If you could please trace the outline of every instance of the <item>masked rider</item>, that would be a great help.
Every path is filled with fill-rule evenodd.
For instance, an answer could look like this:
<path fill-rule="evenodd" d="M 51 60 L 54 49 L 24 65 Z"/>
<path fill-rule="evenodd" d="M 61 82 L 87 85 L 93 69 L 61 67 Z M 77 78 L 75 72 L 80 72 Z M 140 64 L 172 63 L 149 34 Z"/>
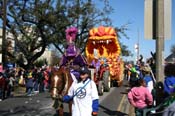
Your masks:
<path fill-rule="evenodd" d="M 64 55 L 63 55 L 61 60 L 60 63 L 60 67 L 65 67 L 70 69 L 71 73 L 71 75 L 74 81 L 78 81 L 75 79 L 79 78 L 79 73 L 78 71 L 80 67 L 87 66 L 87 62 L 85 58 L 80 54 L 80 50 L 76 47 L 74 42 L 78 32 L 78 29 L 74 27 L 70 27 L 72 28 L 68 28 L 66 31 L 66 35 L 67 47 L 66 47 Z"/>

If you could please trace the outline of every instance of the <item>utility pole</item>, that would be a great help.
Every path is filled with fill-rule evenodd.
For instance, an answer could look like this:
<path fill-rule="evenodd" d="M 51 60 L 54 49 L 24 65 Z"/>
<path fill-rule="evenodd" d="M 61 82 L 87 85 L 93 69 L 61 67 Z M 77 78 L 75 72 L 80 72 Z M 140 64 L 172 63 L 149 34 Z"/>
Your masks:
<path fill-rule="evenodd" d="M 136 43 L 134 47 L 135 47 L 136 57 L 136 64 L 138 62 L 139 58 L 139 53 L 140 55 L 139 50 L 140 49 L 139 46 L 140 48 L 139 43 L 139 29 L 137 30 L 138 34 L 138 38 Z"/>
<path fill-rule="evenodd" d="M 156 7 L 155 11 L 156 11 L 155 15 L 156 15 L 155 21 L 156 25 L 156 31 L 155 29 L 156 35 L 156 80 L 159 81 L 163 81 L 164 75 L 164 0 L 154 0 L 156 4 L 155 5 L 155 9 Z"/>
<path fill-rule="evenodd" d="M 144 31 L 145 29 L 144 34 L 146 39 L 155 39 L 156 41 L 156 80 L 159 81 L 163 81 L 164 75 L 164 42 L 165 38 L 168 39 L 172 38 L 171 37 L 171 19 L 172 13 L 171 15 L 172 9 L 172 0 L 145 0 L 145 5 L 144 20 L 145 18 Z"/>
<path fill-rule="evenodd" d="M 3 0 L 3 26 L 2 39 L 2 59 L 3 69 L 5 67 L 6 59 L 6 13 L 7 1 L 5 0 Z"/>

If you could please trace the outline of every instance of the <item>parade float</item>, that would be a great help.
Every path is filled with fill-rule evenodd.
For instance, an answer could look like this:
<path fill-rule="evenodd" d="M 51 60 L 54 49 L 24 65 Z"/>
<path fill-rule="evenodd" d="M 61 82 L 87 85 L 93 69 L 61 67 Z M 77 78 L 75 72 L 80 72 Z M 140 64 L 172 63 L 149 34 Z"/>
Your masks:
<path fill-rule="evenodd" d="M 120 43 L 119 43 L 115 29 L 111 27 L 107 27 L 101 26 L 97 28 L 92 28 L 89 32 L 89 37 L 86 46 L 86 55 L 88 63 L 91 64 L 91 61 L 92 63 L 94 59 L 98 58 L 102 64 L 106 64 L 105 67 L 107 68 L 102 68 L 103 70 L 102 72 L 106 72 L 104 70 L 108 70 L 110 72 L 101 74 L 102 76 L 100 80 L 103 80 L 104 89 L 109 89 L 109 87 L 114 85 L 115 82 L 117 85 L 117 86 L 121 86 L 123 79 L 123 70 L 124 70 L 123 66 L 123 62 L 121 56 L 121 50 Z M 98 78 L 97 76 L 96 78 Z M 106 80 L 108 81 L 105 81 Z"/>

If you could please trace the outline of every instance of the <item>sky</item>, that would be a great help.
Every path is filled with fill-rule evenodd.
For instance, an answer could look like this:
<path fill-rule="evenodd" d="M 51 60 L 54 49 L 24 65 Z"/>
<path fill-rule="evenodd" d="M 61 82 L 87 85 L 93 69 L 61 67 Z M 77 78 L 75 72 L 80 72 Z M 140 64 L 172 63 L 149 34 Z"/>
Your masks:
<path fill-rule="evenodd" d="M 126 45 L 128 46 L 128 49 L 135 55 L 132 57 L 123 58 L 126 60 L 135 60 L 137 55 L 136 54 L 134 46 L 137 42 L 139 37 L 139 41 L 140 47 L 139 46 L 140 55 L 141 53 L 144 57 L 144 59 L 151 57 L 150 51 L 156 52 L 155 51 L 156 45 L 155 40 L 146 40 L 144 37 L 144 0 L 108 0 L 110 1 L 110 5 L 113 7 L 114 11 L 110 16 L 113 22 L 113 25 L 119 27 L 122 25 L 126 24 L 129 22 L 131 22 L 132 23 L 128 25 L 128 28 L 129 30 L 125 32 L 130 39 L 126 39 L 125 37 L 121 37 L 120 41 Z M 172 35 L 170 39 L 169 40 L 165 40 L 164 56 L 165 58 L 171 53 L 170 51 L 171 47 L 174 43 L 175 46 L 175 0 L 172 0 L 172 28 L 171 32 Z"/>

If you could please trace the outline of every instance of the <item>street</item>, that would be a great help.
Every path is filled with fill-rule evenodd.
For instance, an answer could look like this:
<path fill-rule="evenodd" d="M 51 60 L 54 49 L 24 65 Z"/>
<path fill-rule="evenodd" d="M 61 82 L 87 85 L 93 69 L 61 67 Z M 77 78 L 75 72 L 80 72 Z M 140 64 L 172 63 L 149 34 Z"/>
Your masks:
<path fill-rule="evenodd" d="M 52 116 L 55 114 L 55 110 L 52 107 L 53 101 L 50 97 L 50 94 L 47 92 L 43 93 L 40 93 L 34 96 L 30 97 L 24 96 L 18 96 L 11 98 L 5 99 L 5 100 L 0 102 L 0 116 Z M 110 89 L 110 92 L 105 92 L 100 98 L 99 116 L 123 116 L 128 115 L 123 112 L 120 111 L 121 107 L 121 105 L 120 103 L 125 91 L 125 86 L 124 83 L 122 87 L 114 87 Z M 64 110 L 64 115 L 67 116 L 69 115 L 68 110 L 68 105 L 66 104 L 64 104 L 65 109 Z"/>

